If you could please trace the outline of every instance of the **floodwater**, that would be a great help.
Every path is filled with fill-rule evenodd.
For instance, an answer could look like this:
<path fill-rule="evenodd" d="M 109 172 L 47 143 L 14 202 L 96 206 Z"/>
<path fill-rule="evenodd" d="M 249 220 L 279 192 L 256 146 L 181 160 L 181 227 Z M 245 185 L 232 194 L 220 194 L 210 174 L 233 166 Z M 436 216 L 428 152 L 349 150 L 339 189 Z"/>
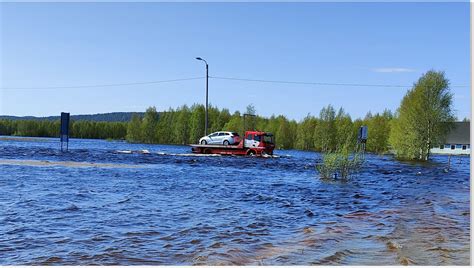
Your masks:
<path fill-rule="evenodd" d="M 191 156 L 189 146 L 148 145 L 96 140 L 71 140 L 69 152 L 60 153 L 58 139 L 5 139 L 0 139 L 0 265 L 223 265 L 372 265 L 376 264 L 393 265 L 405 264 L 428 265 L 470 265 L 470 159 L 466 157 L 451 157 L 451 171 L 446 172 L 447 156 L 436 156 L 431 164 L 401 163 L 388 156 L 366 155 L 366 164 L 358 176 L 346 182 L 319 180 L 314 166 L 321 156 L 314 152 L 276 151 L 277 158 L 264 158 L 221 156 Z"/>

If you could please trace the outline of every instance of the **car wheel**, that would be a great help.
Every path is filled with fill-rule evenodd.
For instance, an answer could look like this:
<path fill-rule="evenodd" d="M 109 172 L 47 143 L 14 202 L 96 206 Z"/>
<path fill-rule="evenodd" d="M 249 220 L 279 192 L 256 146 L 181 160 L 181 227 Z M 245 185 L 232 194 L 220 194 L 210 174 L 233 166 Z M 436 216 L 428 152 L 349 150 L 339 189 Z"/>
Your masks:
<path fill-rule="evenodd" d="M 223 143 L 223 145 L 228 146 L 230 144 L 228 140 L 225 140 Z"/>
<path fill-rule="evenodd" d="M 202 145 L 206 145 L 207 143 L 207 141 L 206 140 L 202 140 L 201 143 Z"/>

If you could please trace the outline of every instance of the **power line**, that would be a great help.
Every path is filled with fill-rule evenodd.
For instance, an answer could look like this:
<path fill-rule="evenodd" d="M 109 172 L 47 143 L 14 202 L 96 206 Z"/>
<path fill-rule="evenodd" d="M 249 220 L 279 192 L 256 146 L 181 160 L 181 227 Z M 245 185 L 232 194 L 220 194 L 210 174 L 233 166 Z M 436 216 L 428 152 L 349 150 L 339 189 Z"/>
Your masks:
<path fill-rule="evenodd" d="M 348 83 L 338 83 L 316 82 L 310 82 L 292 81 L 272 80 L 252 79 L 242 78 L 228 77 L 210 76 L 210 78 L 224 80 L 228 80 L 243 81 L 250 82 L 271 83 L 290 84 L 313 85 L 338 86 L 342 86 L 363 87 L 389 87 L 404 88 L 408 88 L 412 86 L 404 85 L 399 85 L 377 84 L 370 84 Z M 451 87 L 466 87 L 468 86 L 462 85 L 455 85 Z"/>
<path fill-rule="evenodd" d="M 208 77 L 212 79 L 251 82 L 265 83 L 288 84 L 310 85 L 331 86 L 337 86 L 360 87 L 377 87 L 400 88 L 411 88 L 412 86 L 405 85 L 375 84 L 347 83 L 312 82 L 292 81 L 276 80 L 253 79 L 243 78 L 229 77 L 213 76 Z M 187 78 L 166 80 L 141 82 L 119 83 L 109 84 L 87 85 L 65 86 L 55 86 L 33 87 L 1 87 L 0 89 L 17 90 L 44 89 L 64 89 L 87 88 L 114 87 L 136 85 L 141 85 L 154 84 L 176 82 L 203 79 L 206 77 L 194 77 L 192 78 Z M 450 87 L 464 88 L 469 86 L 463 85 L 454 85 Z"/>
<path fill-rule="evenodd" d="M 110 87 L 124 86 L 135 85 L 139 85 L 154 84 L 184 81 L 202 79 L 206 77 L 195 77 L 193 78 L 189 78 L 175 79 L 169 80 L 153 81 L 141 82 L 121 83 L 109 84 L 89 85 L 67 86 L 58 86 L 36 87 L 2 87 L 1 89 L 17 90 L 34 89 L 64 89 L 85 88 L 89 88 Z"/>

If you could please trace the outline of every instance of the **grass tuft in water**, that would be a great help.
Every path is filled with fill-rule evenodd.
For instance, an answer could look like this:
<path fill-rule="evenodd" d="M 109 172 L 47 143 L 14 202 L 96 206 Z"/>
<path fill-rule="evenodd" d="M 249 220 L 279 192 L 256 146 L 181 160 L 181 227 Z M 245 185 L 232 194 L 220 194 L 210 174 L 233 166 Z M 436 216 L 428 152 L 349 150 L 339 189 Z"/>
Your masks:
<path fill-rule="evenodd" d="M 320 164 L 316 165 L 316 168 L 320 175 L 321 179 L 335 179 L 339 178 L 344 179 L 348 179 L 359 171 L 364 162 L 364 157 L 363 153 L 359 152 L 350 153 L 347 149 L 334 152 L 330 152 L 323 154 L 322 161 Z"/>

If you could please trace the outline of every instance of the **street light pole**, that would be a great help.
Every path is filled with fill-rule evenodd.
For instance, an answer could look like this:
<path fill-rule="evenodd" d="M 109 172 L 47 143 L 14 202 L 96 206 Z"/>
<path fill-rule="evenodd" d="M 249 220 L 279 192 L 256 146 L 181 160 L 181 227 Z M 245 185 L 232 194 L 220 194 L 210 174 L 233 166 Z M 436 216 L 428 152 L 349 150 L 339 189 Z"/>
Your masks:
<path fill-rule="evenodd" d="M 200 60 L 205 62 L 206 66 L 206 96 L 205 113 L 205 130 L 204 135 L 207 136 L 208 124 L 208 87 L 209 69 L 207 61 L 199 57 L 196 57 L 197 60 Z"/>

